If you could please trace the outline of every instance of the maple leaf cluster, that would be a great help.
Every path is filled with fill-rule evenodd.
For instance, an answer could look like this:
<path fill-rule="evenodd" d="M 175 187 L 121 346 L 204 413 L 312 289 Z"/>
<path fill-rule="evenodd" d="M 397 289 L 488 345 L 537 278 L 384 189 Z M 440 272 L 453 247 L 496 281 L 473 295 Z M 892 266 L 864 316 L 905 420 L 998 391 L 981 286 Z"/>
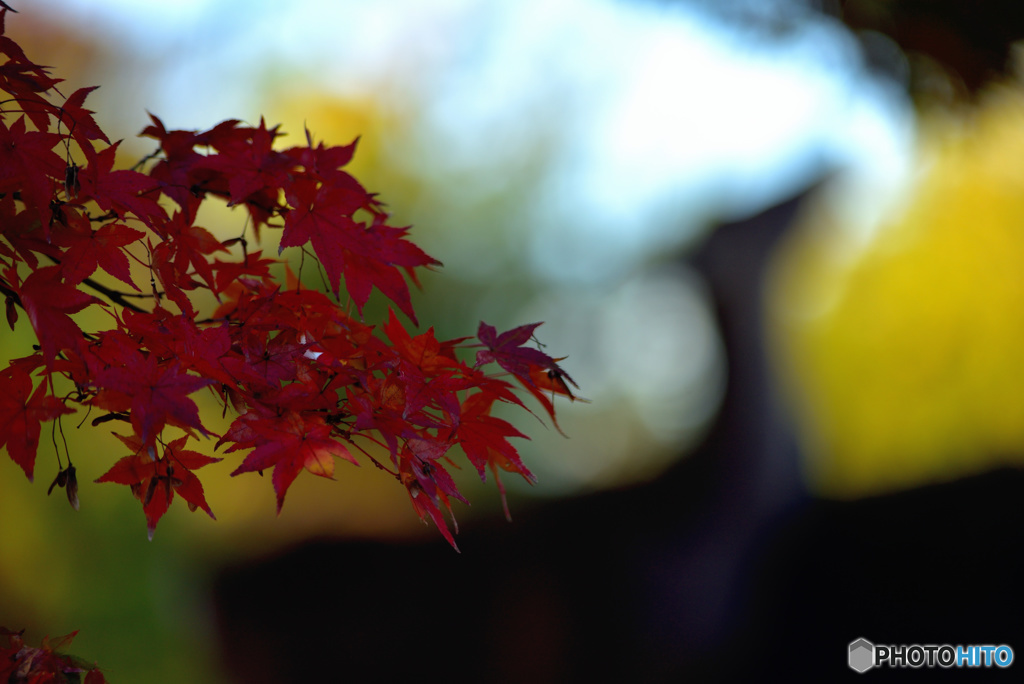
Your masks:
<path fill-rule="evenodd" d="M 93 426 L 113 420 L 125 424 L 124 454 L 98 481 L 127 485 L 142 504 L 150 536 L 176 496 L 213 517 L 196 470 L 221 459 L 188 447 L 203 437 L 227 454 L 245 452 L 232 475 L 271 470 L 279 513 L 290 485 L 302 470 L 332 478 L 336 460 L 372 462 L 404 485 L 420 518 L 433 521 L 452 546 L 450 500 L 465 501 L 450 475 L 452 447 L 459 446 L 481 477 L 504 470 L 534 480 L 509 439 L 526 436 L 491 411 L 498 402 L 526 406 L 513 389 L 513 381 L 528 391 L 554 422 L 553 393 L 573 397 L 558 361 L 531 344 L 537 323 L 502 333 L 481 322 L 476 339 L 437 340 L 432 329 L 413 335 L 393 310 L 379 327 L 366 323 L 361 314 L 374 288 L 416 325 L 408 281 L 418 284 L 416 270 L 440 264 L 409 240 L 406 228 L 390 226 L 382 204 L 345 170 L 356 144 L 334 147 L 312 143 L 278 150 L 279 129 L 227 120 L 205 131 L 168 130 L 156 115 L 140 135 L 157 140 L 158 149 L 131 169 L 115 169 L 116 149 L 84 104 L 93 87 L 62 95 L 48 69 L 32 62 L 2 30 L 8 9 L 0 7 L 0 89 L 8 94 L 0 105 L 0 288 L 12 330 L 24 313 L 39 342 L 35 352 L 0 370 L 0 444 L 32 480 L 42 424 L 81 409 L 94 413 Z M 196 222 L 200 206 L 212 199 L 243 210 L 246 224 L 240 237 L 222 241 Z M 307 288 L 287 270 L 284 284 L 271 271 L 285 271 L 281 250 L 296 250 L 323 269 L 329 293 Z M 223 434 L 214 434 L 203 422 L 193 394 L 210 392 L 235 419 Z M 66 467 L 58 453 L 59 472 L 55 482 L 78 508 L 78 485 L 69 452 Z M 249 250 L 248 231 L 257 242 L 263 230 L 281 231 L 277 256 Z M 84 330 L 72 316 L 89 309 L 105 311 L 108 329 Z M 200 297 L 207 297 L 210 310 L 201 314 Z"/>
<path fill-rule="evenodd" d="M 0 626 L 0 681 L 9 683 L 44 684 L 73 683 L 84 682 L 84 684 L 105 684 L 106 680 L 100 669 L 76 657 L 58 652 L 69 646 L 78 631 L 54 639 L 44 638 L 41 646 L 35 647 L 26 644 L 23 638 L 23 631 L 16 632 Z M 85 678 L 80 677 L 85 672 Z"/>

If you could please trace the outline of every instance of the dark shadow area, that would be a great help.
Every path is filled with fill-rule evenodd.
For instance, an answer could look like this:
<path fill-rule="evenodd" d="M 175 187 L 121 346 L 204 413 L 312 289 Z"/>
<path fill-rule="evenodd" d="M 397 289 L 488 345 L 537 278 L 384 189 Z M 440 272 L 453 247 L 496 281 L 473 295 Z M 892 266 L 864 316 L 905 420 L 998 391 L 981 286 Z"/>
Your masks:
<path fill-rule="evenodd" d="M 896 494 L 851 502 L 812 501 L 796 511 L 776 533 L 765 539 L 754 572 L 754 617 L 740 650 L 748 660 L 748 675 L 769 671 L 784 677 L 802 675 L 821 682 L 863 676 L 875 680 L 1009 681 L 1019 677 L 1020 661 L 1005 669 L 872 669 L 860 676 L 846 667 L 846 645 L 861 636 L 876 644 L 1009 645 L 1019 655 L 1024 645 L 1024 486 L 1024 472 L 1004 468 L 981 475 Z"/>

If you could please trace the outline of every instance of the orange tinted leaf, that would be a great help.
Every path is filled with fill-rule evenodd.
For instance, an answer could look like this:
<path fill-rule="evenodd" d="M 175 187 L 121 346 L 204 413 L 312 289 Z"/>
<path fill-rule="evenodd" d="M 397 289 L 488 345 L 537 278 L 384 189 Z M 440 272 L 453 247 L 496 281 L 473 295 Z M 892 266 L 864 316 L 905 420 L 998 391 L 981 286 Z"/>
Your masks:
<path fill-rule="evenodd" d="M 304 469 L 316 475 L 329 478 L 333 477 L 334 457 L 342 458 L 358 465 L 357 461 L 345 446 L 330 436 L 331 428 L 316 416 L 304 417 L 295 413 L 290 413 L 276 420 L 247 425 L 252 441 L 258 445 L 230 475 L 234 476 L 246 472 L 258 471 L 273 468 L 273 483 L 277 497 L 277 509 L 280 514 L 286 492 L 298 474 Z"/>

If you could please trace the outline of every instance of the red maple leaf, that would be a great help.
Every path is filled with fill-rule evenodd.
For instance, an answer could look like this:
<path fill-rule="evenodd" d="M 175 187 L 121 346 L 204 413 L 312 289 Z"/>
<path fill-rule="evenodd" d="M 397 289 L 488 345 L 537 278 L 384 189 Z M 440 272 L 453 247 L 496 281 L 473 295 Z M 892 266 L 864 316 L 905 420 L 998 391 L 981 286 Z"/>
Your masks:
<path fill-rule="evenodd" d="M 530 369 L 536 367 L 544 367 L 554 363 L 553 359 L 539 349 L 521 346 L 532 338 L 535 330 L 542 323 L 537 323 L 520 326 L 499 335 L 494 327 L 481 322 L 478 329 L 477 338 L 488 348 L 477 353 L 477 365 L 484 365 L 493 361 L 507 371 L 518 377 L 529 377 Z"/>
<path fill-rule="evenodd" d="M 83 338 L 81 329 L 69 316 L 100 300 L 63 281 L 61 266 L 47 266 L 39 269 L 29 275 L 20 288 L 20 300 L 39 339 L 47 365 L 51 364 L 61 349 L 78 349 Z"/>
<path fill-rule="evenodd" d="M 308 128 L 305 131 L 307 146 L 289 148 L 283 152 L 297 163 L 309 171 L 317 178 L 330 178 L 337 177 L 338 171 L 349 163 L 353 157 L 358 139 L 345 146 L 325 146 L 322 141 L 314 148 L 312 135 Z"/>
<path fill-rule="evenodd" d="M 78 174 L 80 185 L 80 199 L 93 199 L 103 211 L 113 211 L 122 219 L 128 211 L 151 228 L 166 220 L 166 213 L 156 200 L 154 191 L 160 189 L 157 181 L 142 173 L 132 170 L 113 170 L 118 142 L 96 153 L 90 144 L 83 147 L 88 163 Z"/>
<path fill-rule="evenodd" d="M 215 272 L 214 291 L 218 296 L 242 278 L 256 278 L 264 280 L 271 280 L 269 269 L 271 265 L 282 262 L 280 260 L 263 258 L 261 250 L 251 253 L 246 253 L 242 261 L 225 262 L 215 258 L 212 268 Z"/>
<path fill-rule="evenodd" d="M 94 111 L 83 108 L 84 101 L 88 94 L 97 89 L 100 86 L 93 86 L 78 89 L 68 97 L 64 104 L 60 109 L 59 119 L 69 131 L 71 136 L 84 148 L 92 140 L 101 140 L 109 145 L 110 141 L 106 135 L 99 127 L 92 115 Z"/>
<path fill-rule="evenodd" d="M 357 461 L 345 446 L 331 437 L 331 427 L 317 416 L 303 416 L 293 412 L 289 412 L 273 420 L 258 419 L 254 421 L 239 418 L 250 433 L 252 442 L 259 444 L 246 457 L 243 462 L 231 475 L 274 468 L 272 480 L 277 497 L 277 510 L 279 514 L 288 488 L 303 468 L 316 475 L 332 479 L 334 470 L 334 457 L 339 457 L 358 465 Z M 227 450 L 232 451 L 239 447 L 233 446 Z"/>
<path fill-rule="evenodd" d="M 476 468 L 482 479 L 486 476 L 485 467 L 490 467 L 500 493 L 506 518 L 511 519 L 506 499 L 504 487 L 498 474 L 499 469 L 520 474 L 525 479 L 532 484 L 536 482 L 536 478 L 522 462 L 514 446 L 507 441 L 509 437 L 529 438 L 506 421 L 490 415 L 491 408 L 495 398 L 487 393 L 479 392 L 469 396 L 462 405 L 456 436 L 467 457 Z"/>
<path fill-rule="evenodd" d="M 350 176 L 340 171 L 334 182 L 321 184 L 314 178 L 297 179 L 286 191 L 286 197 L 293 210 L 287 214 L 280 244 L 281 249 L 311 243 L 325 269 L 334 292 L 339 293 L 340 279 L 344 274 L 346 289 L 360 312 L 368 299 L 374 285 L 415 322 L 407 284 L 399 268 L 411 274 L 414 267 L 440 264 L 405 238 L 406 230 L 385 225 L 378 217 L 370 226 L 358 221 L 352 216 L 357 210 L 366 209 L 378 216 L 371 196 Z"/>
<path fill-rule="evenodd" d="M 61 135 L 39 131 L 30 131 L 26 129 L 25 117 L 20 117 L 8 128 L 4 121 L 0 118 L 0 192 L 20 191 L 22 199 L 30 209 L 38 213 L 44 234 L 49 230 L 51 215 L 50 204 L 59 180 L 64 178 L 65 162 L 53 150 L 61 141 Z"/>
<path fill-rule="evenodd" d="M 209 156 L 197 167 L 217 171 L 227 178 L 230 204 L 242 204 L 251 196 L 268 189 L 275 192 L 285 184 L 292 161 L 286 154 L 272 149 L 273 140 L 280 135 L 276 126 L 268 130 L 262 117 L 258 128 L 236 129 L 244 132 L 244 136 L 214 134 L 211 141 L 219 150 L 218 154 Z"/>
<path fill-rule="evenodd" d="M 441 505 L 451 514 L 450 505 L 442 492 L 437 492 L 433 498 L 426 494 L 415 477 L 409 475 L 408 471 L 402 473 L 401 481 L 406 485 L 410 500 L 415 511 L 425 523 L 428 516 L 443 536 L 456 551 L 460 551 L 457 545 L 441 510 Z"/>
<path fill-rule="evenodd" d="M 77 634 L 77 630 L 64 636 L 54 638 L 44 637 L 40 647 L 29 646 L 23 639 L 23 630 L 16 632 L 0 626 L 0 681 L 33 684 L 55 684 L 59 682 L 82 682 L 81 673 L 86 672 L 84 684 L 107 684 L 99 667 L 85 663 L 81 659 L 59 652 L 69 646 Z"/>
<path fill-rule="evenodd" d="M 0 234 L 14 250 L 9 249 L 0 241 L 0 251 L 9 258 L 13 258 L 13 262 L 22 261 L 32 269 L 37 268 L 39 261 L 36 255 L 40 253 L 58 261 L 60 257 L 60 249 L 49 241 L 52 236 L 40 229 L 40 220 L 37 212 L 28 208 L 19 209 L 13 195 L 4 193 L 0 200 Z M 17 282 L 18 278 L 11 278 L 10 282 Z"/>
<path fill-rule="evenodd" d="M 118 223 L 107 223 L 94 231 L 87 218 L 76 212 L 66 212 L 67 219 L 67 229 L 54 234 L 53 243 L 59 246 L 67 248 L 61 259 L 64 278 L 67 283 L 78 283 L 91 275 L 99 267 L 138 291 L 138 287 L 131 278 L 129 262 L 121 248 L 133 243 L 144 237 L 145 233 Z"/>
<path fill-rule="evenodd" d="M 514 376 L 520 384 L 539 401 L 560 433 L 553 403 L 543 392 L 548 391 L 564 394 L 575 400 L 565 381 L 575 384 L 571 377 L 558 365 L 557 360 L 536 348 L 522 346 L 533 337 L 535 329 L 541 324 L 537 323 L 520 326 L 499 335 L 494 327 L 480 322 L 477 338 L 488 348 L 477 353 L 477 367 L 493 361 Z"/>
<path fill-rule="evenodd" d="M 105 390 L 105 394 L 95 402 L 99 407 L 115 411 L 124 410 L 125 406 L 130 407 L 131 422 L 146 448 L 153 447 L 157 434 L 169 423 L 186 429 L 193 428 L 205 435 L 209 434 L 200 421 L 198 408 L 188 395 L 215 382 L 211 379 L 188 374 L 177 360 L 161 365 L 153 355 L 145 356 L 137 353 L 126 357 L 130 360 L 123 365 L 96 370 L 97 385 Z"/>
<path fill-rule="evenodd" d="M 388 322 L 384 325 L 384 330 L 397 352 L 406 360 L 426 374 L 433 374 L 445 368 L 450 368 L 457 365 L 456 361 L 442 353 L 441 343 L 436 339 L 432 326 L 426 332 L 414 337 L 410 336 L 393 311 L 389 311 Z"/>
<path fill-rule="evenodd" d="M 114 433 L 134 453 L 119 460 L 95 482 L 112 482 L 129 486 L 136 497 L 142 502 L 150 540 L 160 519 L 167 511 L 176 493 L 188 502 L 190 510 L 203 509 L 212 519 L 216 519 L 206 501 L 201 483 L 192 471 L 221 460 L 182 448 L 189 437 L 182 437 L 167 444 L 160 459 L 155 457 L 155 451 L 136 436 L 127 437 Z"/>
<path fill-rule="evenodd" d="M 468 503 L 457 489 L 454 482 L 438 460 L 444 455 L 450 445 L 446 442 L 420 437 L 413 437 L 408 440 L 398 464 L 399 468 L 399 479 L 406 488 L 415 511 L 425 523 L 428 517 L 432 520 L 437 528 L 455 550 L 459 551 L 441 509 L 446 509 L 457 534 L 458 525 L 452 512 L 449 497 Z"/>
<path fill-rule="evenodd" d="M 159 183 L 163 192 L 180 206 L 182 210 L 194 216 L 194 207 L 201 197 L 203 187 L 210 174 L 205 174 L 201 177 L 195 173 L 196 168 L 204 162 L 204 157 L 193 149 L 197 146 L 209 144 L 208 135 L 186 130 L 166 130 L 162 120 L 150 113 L 152 124 L 144 129 L 140 135 L 157 139 L 160 143 L 164 158 L 152 168 L 149 175 Z M 235 119 L 222 123 L 232 126 L 238 123 Z"/>
<path fill-rule="evenodd" d="M 74 411 L 57 398 L 47 394 L 47 383 L 43 382 L 33 391 L 33 384 L 29 374 L 23 365 L 12 365 L 0 374 L 0 446 L 6 445 L 10 457 L 23 468 L 29 480 L 34 480 L 34 466 L 40 435 L 40 423 Z"/>
<path fill-rule="evenodd" d="M 454 347 L 465 338 L 448 341 L 443 344 L 436 339 L 433 328 L 415 337 L 410 336 L 393 312 L 389 310 L 389 321 L 383 328 L 401 358 L 399 365 L 401 377 L 405 385 L 404 395 L 403 418 L 410 418 L 426 407 L 431 407 L 444 411 L 448 416 L 457 415 L 459 408 L 457 392 L 477 386 L 476 382 L 467 375 L 468 369 L 454 358 Z"/>
<path fill-rule="evenodd" d="M 417 284 L 417 269 L 438 264 L 407 237 L 408 228 L 391 226 L 382 204 L 345 170 L 356 146 L 315 145 L 308 130 L 305 145 L 275 151 L 279 127 L 248 126 L 231 119 L 202 132 L 167 130 L 156 116 L 142 134 L 158 139 L 160 148 L 130 170 L 114 170 L 117 151 L 84 104 L 94 88 L 80 88 L 65 99 L 44 69 L 28 60 L 14 41 L 2 36 L 6 7 L 0 2 L 0 84 L 9 106 L 0 113 L 0 287 L 11 327 L 23 307 L 40 342 L 40 352 L 0 372 L 0 441 L 31 478 L 42 421 L 56 419 L 73 402 L 105 411 L 92 422 L 130 421 L 135 434 L 123 440 L 131 451 L 99 479 L 128 485 L 141 502 L 151 534 L 177 494 L 213 517 L 194 469 L 214 460 L 184 448 L 186 438 L 207 433 L 191 394 L 204 387 L 238 415 L 216 446 L 231 443 L 227 451 L 250 450 L 233 474 L 272 468 L 278 513 L 291 484 L 302 470 L 331 478 L 336 458 L 357 462 L 346 445 L 365 441 L 389 450 L 390 466 L 365 455 L 405 485 L 417 514 L 433 521 L 454 547 L 448 521 L 451 499 L 464 501 L 446 467 L 452 446 L 458 443 L 481 476 L 505 470 L 533 480 L 509 440 L 525 435 L 490 412 L 497 400 L 526 407 L 505 375 L 510 374 L 539 400 L 554 421 L 553 393 L 573 398 L 571 378 L 543 350 L 529 346 L 538 323 L 501 333 L 483 323 L 477 333 L 482 347 L 471 366 L 459 357 L 463 339 L 439 341 L 432 330 L 412 335 L 391 311 L 381 331 L 349 314 L 350 303 L 361 314 L 375 288 L 415 323 L 409 283 Z M 311 246 L 336 298 L 305 288 L 289 272 L 282 286 L 271 276 L 272 261 L 249 251 L 249 240 L 262 224 L 282 228 L 280 248 Z M 195 222 L 207 199 L 244 206 L 250 217 L 241 236 L 222 242 Z M 97 300 L 86 289 L 104 296 L 112 327 L 83 333 L 73 315 Z M 129 260 L 147 264 L 152 293 L 142 296 L 116 290 L 91 275 L 99 268 L 141 294 Z M 50 396 L 55 375 L 71 389 L 63 400 Z M 199 316 L 201 298 L 220 303 L 212 315 Z M 183 429 L 187 436 L 171 441 L 163 433 L 167 426 Z M 70 464 L 54 482 L 67 486 L 75 476 Z M 41 366 L 50 375 L 36 388 L 31 376 Z M 71 156 L 86 156 L 81 171 Z M 40 268 L 41 256 L 57 264 Z M 178 204 L 172 216 L 165 200 Z"/>
<path fill-rule="evenodd" d="M 163 224 L 159 232 L 163 240 L 151 249 L 153 267 L 168 297 L 177 304 L 182 311 L 194 317 L 195 309 L 185 291 L 193 290 L 205 283 L 206 287 L 213 289 L 215 284 L 212 266 L 205 255 L 220 251 L 225 252 L 229 251 L 204 227 L 196 226 L 184 212 L 175 212 L 174 216 Z M 202 284 L 192 276 L 197 274 L 202 280 Z"/>

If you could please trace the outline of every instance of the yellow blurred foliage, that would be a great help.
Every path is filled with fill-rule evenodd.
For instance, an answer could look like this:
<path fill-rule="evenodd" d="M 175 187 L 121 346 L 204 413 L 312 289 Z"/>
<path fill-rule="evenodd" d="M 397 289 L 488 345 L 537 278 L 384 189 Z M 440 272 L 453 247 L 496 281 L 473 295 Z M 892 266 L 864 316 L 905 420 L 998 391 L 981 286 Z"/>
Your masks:
<path fill-rule="evenodd" d="M 843 220 L 825 201 L 809 210 L 804 222 L 778 256 L 772 290 L 776 351 L 792 394 L 805 449 L 807 478 L 813 490 L 829 496 L 854 497 L 952 478 L 1001 463 L 1024 462 L 1024 98 L 1020 84 L 994 88 L 976 108 L 922 116 L 918 171 L 901 208 L 878 225 L 867 242 L 844 229 Z"/>

